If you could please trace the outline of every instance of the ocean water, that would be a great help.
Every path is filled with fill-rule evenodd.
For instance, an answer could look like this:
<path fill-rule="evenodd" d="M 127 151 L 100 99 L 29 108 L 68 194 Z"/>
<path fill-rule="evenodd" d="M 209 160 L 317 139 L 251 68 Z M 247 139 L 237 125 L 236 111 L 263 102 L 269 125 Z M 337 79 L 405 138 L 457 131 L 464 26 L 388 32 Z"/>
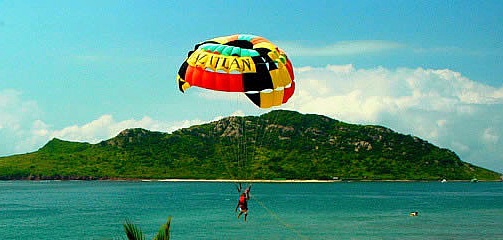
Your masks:
<path fill-rule="evenodd" d="M 322 183 L 253 183 L 252 198 L 249 202 L 250 211 L 247 223 L 234 212 L 238 197 L 234 184 L 210 182 L 136 182 L 92 181 L 1 181 L 0 186 L 0 239 L 120 239 L 124 236 L 122 224 L 128 218 L 138 225 L 150 240 L 169 216 L 173 216 L 171 239 L 503 239 L 503 182 L 464 183 L 460 182 L 352 182 Z M 417 218 L 409 216 L 410 211 L 419 211 Z"/>

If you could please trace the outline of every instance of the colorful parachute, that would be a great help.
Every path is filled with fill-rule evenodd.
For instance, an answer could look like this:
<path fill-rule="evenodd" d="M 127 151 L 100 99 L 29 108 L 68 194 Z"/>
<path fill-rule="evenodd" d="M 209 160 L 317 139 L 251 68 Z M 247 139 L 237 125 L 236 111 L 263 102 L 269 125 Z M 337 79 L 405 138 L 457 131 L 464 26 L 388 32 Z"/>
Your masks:
<path fill-rule="evenodd" d="M 264 38 L 252 35 L 239 34 L 235 35 L 214 38 L 195 45 L 194 50 L 189 52 L 187 58 L 178 71 L 177 79 L 179 90 L 183 92 L 192 86 L 196 86 L 212 90 L 230 92 L 243 92 L 255 104 L 261 108 L 267 108 L 280 105 L 287 102 L 294 92 L 295 87 L 293 69 L 292 65 L 285 52 Z"/>

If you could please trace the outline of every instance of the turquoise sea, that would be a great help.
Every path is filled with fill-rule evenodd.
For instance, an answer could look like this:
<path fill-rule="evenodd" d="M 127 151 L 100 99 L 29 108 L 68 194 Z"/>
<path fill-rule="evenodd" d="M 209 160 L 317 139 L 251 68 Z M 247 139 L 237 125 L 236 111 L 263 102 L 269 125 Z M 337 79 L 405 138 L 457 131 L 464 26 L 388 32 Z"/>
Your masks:
<path fill-rule="evenodd" d="M 111 181 L 0 181 L 0 239 L 119 239 L 124 236 L 122 224 L 127 217 L 141 227 L 148 240 L 152 238 L 168 216 L 172 216 L 172 239 L 503 239 L 503 182 L 468 183 L 464 182 L 348 182 L 326 183 L 253 183 L 252 198 L 249 202 L 250 212 L 247 222 L 236 218 L 235 208 L 238 197 L 234 184 L 210 182 L 133 182 Z M 409 216 L 410 211 L 419 211 L 417 218 Z"/>

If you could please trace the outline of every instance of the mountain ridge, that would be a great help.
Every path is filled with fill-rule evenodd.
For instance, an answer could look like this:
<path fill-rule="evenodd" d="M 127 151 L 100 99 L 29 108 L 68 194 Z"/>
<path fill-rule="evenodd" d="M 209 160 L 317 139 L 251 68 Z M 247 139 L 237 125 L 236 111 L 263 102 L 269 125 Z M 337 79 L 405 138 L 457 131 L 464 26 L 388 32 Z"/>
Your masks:
<path fill-rule="evenodd" d="M 283 179 L 317 179 L 321 180 L 334 179 L 371 180 L 436 180 L 445 179 L 468 180 L 475 178 L 482 180 L 499 180 L 498 173 L 464 162 L 452 150 L 440 148 L 418 137 L 399 133 L 383 126 L 350 124 L 321 115 L 313 114 L 302 114 L 294 111 L 276 110 L 259 116 L 227 117 L 217 121 L 177 130 L 171 133 L 156 132 L 139 128 L 125 129 L 116 136 L 96 144 L 73 142 L 54 138 L 36 152 L 0 158 L 0 179 L 136 179 L 140 178 L 155 179 L 177 178 L 188 179 L 252 179 L 256 180 Z"/>

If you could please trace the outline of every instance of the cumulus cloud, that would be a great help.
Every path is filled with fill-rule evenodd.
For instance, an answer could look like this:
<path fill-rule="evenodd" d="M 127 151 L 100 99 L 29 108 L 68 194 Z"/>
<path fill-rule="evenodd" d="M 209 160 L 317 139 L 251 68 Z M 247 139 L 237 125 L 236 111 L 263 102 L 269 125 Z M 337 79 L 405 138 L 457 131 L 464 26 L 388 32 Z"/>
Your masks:
<path fill-rule="evenodd" d="M 43 112 L 35 101 L 24 99 L 22 92 L 14 90 L 0 90 L 0 156 L 10 155 L 35 151 L 53 138 L 57 138 L 69 141 L 96 143 L 113 137 L 123 130 L 131 128 L 143 128 L 152 131 L 168 132 L 169 133 L 179 129 L 218 120 L 225 116 L 216 116 L 209 120 L 194 119 L 190 120 L 174 121 L 156 120 L 146 116 L 140 119 L 115 120 L 113 116 L 108 114 L 97 117 L 96 119 L 84 124 L 67 126 L 60 129 L 56 129 L 49 123 L 43 122 Z M 243 111 L 236 111 L 230 115 L 237 116 L 244 116 Z"/>
<path fill-rule="evenodd" d="M 115 136 L 124 129 L 135 128 L 143 128 L 151 131 L 170 132 L 174 131 L 178 129 L 200 124 L 205 123 L 203 120 L 186 120 L 178 122 L 171 122 L 155 120 L 147 116 L 139 120 L 133 119 L 118 121 L 115 120 L 112 115 L 104 115 L 84 125 L 74 125 L 58 130 L 51 130 L 44 128 L 46 125 L 41 124 L 42 128 L 36 130 L 45 134 L 46 139 L 58 138 L 71 141 L 75 141 L 95 143 L 111 138 Z"/>
<path fill-rule="evenodd" d="M 457 152 L 463 160 L 503 172 L 503 145 L 499 136 L 503 135 L 503 89 L 482 84 L 469 79 L 457 72 L 447 69 L 400 68 L 391 70 L 380 67 L 369 69 L 357 69 L 352 65 L 330 66 L 322 68 L 305 67 L 296 69 L 297 94 L 290 100 L 289 107 L 302 112 L 323 114 L 347 122 L 365 124 L 376 124 L 386 126 L 402 133 L 416 135 L 442 147 L 449 148 Z"/>
<path fill-rule="evenodd" d="M 400 68 L 396 69 L 388 69 L 381 67 L 366 69 L 359 69 L 350 65 L 329 65 L 323 68 L 305 67 L 295 69 L 297 86 L 296 93 L 284 107 L 301 112 L 322 114 L 350 123 L 383 125 L 401 133 L 415 135 L 441 147 L 452 149 L 465 161 L 484 167 L 503 172 L 503 91 L 503 87 L 493 87 L 469 79 L 460 73 L 447 69 Z M 0 91 L 0 155 L 26 152 L 35 150 L 54 137 L 72 141 L 81 141 L 94 143 L 113 137 L 123 130 L 129 128 L 144 128 L 154 131 L 171 132 L 177 129 L 207 122 L 202 120 L 191 120 L 172 122 L 153 119 L 147 116 L 139 119 L 115 120 L 112 115 L 103 115 L 88 123 L 56 129 L 43 121 L 41 111 L 35 102 L 23 99 L 21 92 L 10 90 Z M 230 115 L 244 116 L 244 112 L 240 110 Z M 217 100 L 228 96 L 219 95 Z M 213 121 L 224 117 L 216 116 Z M 202 96 L 205 100 L 211 96 Z M 195 95 L 203 93 L 194 91 Z"/>
<path fill-rule="evenodd" d="M 0 155 L 12 152 L 20 152 L 24 147 L 18 143 L 25 142 L 29 143 L 31 141 L 26 141 L 26 136 L 30 136 L 30 130 L 25 128 L 25 126 L 30 126 L 37 118 L 41 113 L 41 112 L 36 102 L 28 100 L 24 100 L 22 97 L 22 92 L 10 89 L 6 89 L 4 90 L 0 90 L 0 146 Z"/>
<path fill-rule="evenodd" d="M 36 102 L 24 99 L 21 91 L 11 90 L 0 90 L 0 156 L 29 152 L 34 151 L 53 138 L 59 138 L 64 140 L 73 141 L 96 143 L 115 136 L 122 130 L 130 128 L 144 128 L 152 131 L 171 132 L 178 129 L 208 122 L 201 120 L 189 120 L 174 122 L 155 120 L 147 116 L 140 119 L 115 120 L 112 115 L 103 115 L 88 123 L 81 125 L 74 125 L 55 130 L 51 125 L 41 120 L 43 114 Z M 214 120 L 221 118 L 217 116 Z"/>
<path fill-rule="evenodd" d="M 110 115 L 103 115 L 88 123 L 81 125 L 74 125 L 66 127 L 62 129 L 52 129 L 50 125 L 40 120 L 33 120 L 31 127 L 24 131 L 7 133 L 11 141 L 2 148 L 0 154 L 4 155 L 8 154 L 21 153 L 33 151 L 40 147 L 52 138 L 57 138 L 69 141 L 96 143 L 113 137 L 123 130 L 131 128 L 143 128 L 151 131 L 170 132 L 180 129 L 208 122 L 201 120 L 187 120 L 176 122 L 171 122 L 155 120 L 149 117 L 144 117 L 138 120 L 132 119 L 117 121 Z M 5 146 L 19 146 L 12 148 L 5 148 Z"/>

